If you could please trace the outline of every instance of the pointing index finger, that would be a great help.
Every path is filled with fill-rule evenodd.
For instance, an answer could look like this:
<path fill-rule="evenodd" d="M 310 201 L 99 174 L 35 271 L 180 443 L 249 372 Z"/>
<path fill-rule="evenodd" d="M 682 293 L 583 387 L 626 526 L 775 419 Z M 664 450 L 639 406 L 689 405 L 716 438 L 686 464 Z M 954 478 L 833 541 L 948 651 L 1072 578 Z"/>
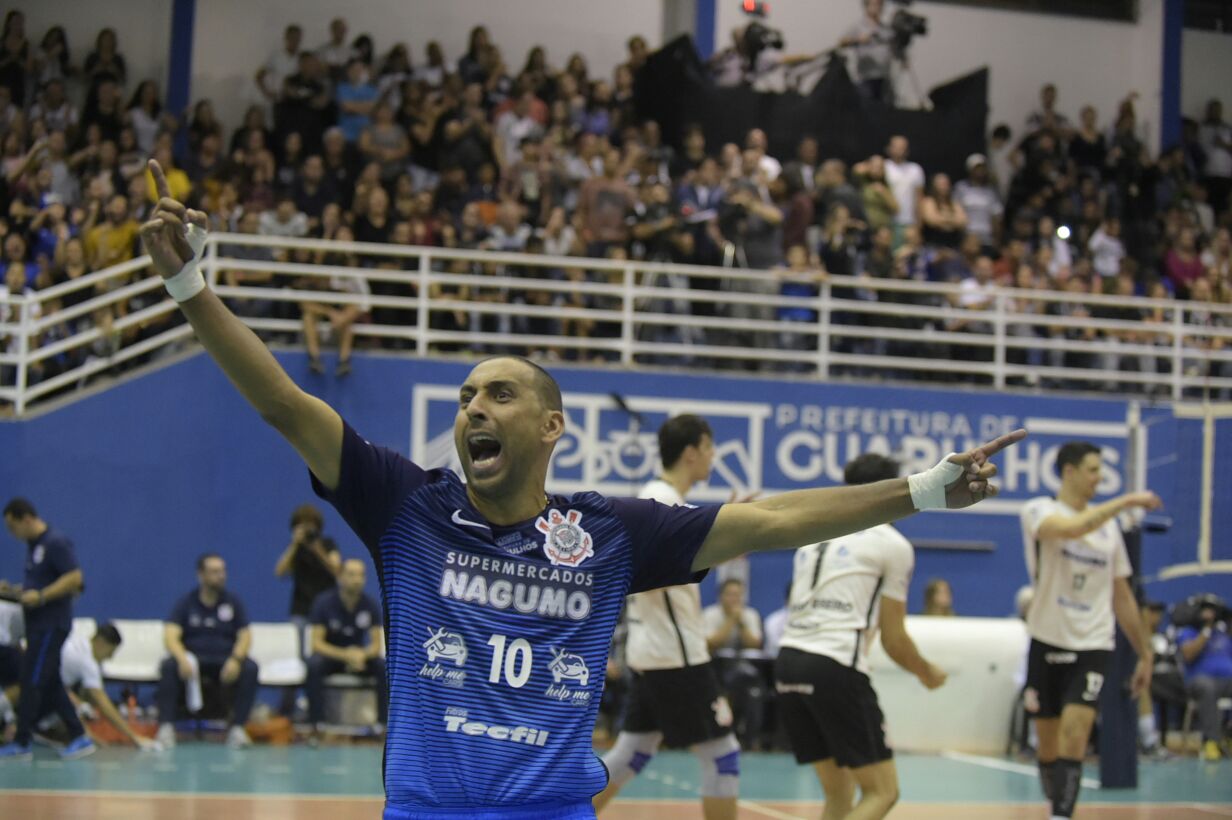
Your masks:
<path fill-rule="evenodd" d="M 995 439 L 981 446 L 979 449 L 983 454 L 985 458 L 989 458 L 998 452 L 1022 440 L 1027 436 L 1027 430 L 1020 428 Z"/>
<path fill-rule="evenodd" d="M 157 160 L 151 159 L 147 163 L 154 180 L 157 195 L 160 200 L 164 198 L 171 198 L 171 192 L 163 170 Z"/>

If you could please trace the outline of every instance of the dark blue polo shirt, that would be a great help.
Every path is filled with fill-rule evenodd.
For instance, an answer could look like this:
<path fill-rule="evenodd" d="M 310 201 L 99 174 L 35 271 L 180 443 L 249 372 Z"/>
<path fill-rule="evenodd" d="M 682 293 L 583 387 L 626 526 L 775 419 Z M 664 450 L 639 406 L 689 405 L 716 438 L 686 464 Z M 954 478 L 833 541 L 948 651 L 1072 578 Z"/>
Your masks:
<path fill-rule="evenodd" d="M 335 587 L 320 594 L 314 601 L 309 620 L 314 625 L 325 626 L 325 642 L 337 647 L 364 647 L 368 646 L 371 627 L 383 625 L 378 604 L 367 594 L 362 593 L 354 610 L 349 612 L 343 602 L 338 588 Z"/>
<path fill-rule="evenodd" d="M 182 642 L 186 649 L 195 655 L 201 664 L 222 664 L 231 655 L 239 631 L 249 626 L 249 620 L 245 608 L 238 598 L 226 590 L 221 592 L 215 605 L 209 608 L 200 600 L 199 589 L 195 589 L 176 603 L 169 619 L 170 623 L 178 624 L 182 630 Z"/>
<path fill-rule="evenodd" d="M 42 590 L 64 575 L 79 568 L 72 542 L 62 533 L 48 528 L 38 537 L 28 542 L 28 555 L 25 570 L 24 589 Z M 65 596 L 36 607 L 23 609 L 27 633 L 56 628 L 70 630 L 72 623 L 72 596 Z"/>

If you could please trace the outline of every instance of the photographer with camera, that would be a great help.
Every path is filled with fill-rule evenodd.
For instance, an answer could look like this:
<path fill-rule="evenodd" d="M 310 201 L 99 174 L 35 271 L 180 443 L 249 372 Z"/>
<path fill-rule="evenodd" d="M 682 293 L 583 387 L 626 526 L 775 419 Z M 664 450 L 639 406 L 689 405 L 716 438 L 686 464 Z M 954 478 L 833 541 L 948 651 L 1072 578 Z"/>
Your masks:
<path fill-rule="evenodd" d="M 1203 738 L 1202 756 L 1209 761 L 1218 760 L 1228 752 L 1227 745 L 1223 741 L 1218 704 L 1220 698 L 1232 697 L 1232 638 L 1228 633 L 1229 610 L 1217 596 L 1207 594 L 1198 603 L 1198 617 L 1195 622 L 1182 628 L 1177 636 L 1184 667 L 1186 690 L 1195 703 Z"/>
<path fill-rule="evenodd" d="M 304 655 L 303 632 L 307 624 L 313 603 L 320 594 L 335 587 L 337 577 L 341 571 L 342 560 L 337 545 L 333 540 L 322 535 L 324 520 L 321 511 L 311 504 L 303 504 L 294 510 L 290 523 L 293 538 L 277 561 L 274 574 L 280 578 L 290 577 L 293 585 L 290 607 L 290 621 L 297 626 L 297 637 L 301 643 L 301 655 Z M 283 712 L 289 711 L 285 702 Z"/>
<path fill-rule="evenodd" d="M 892 48 L 894 33 L 890 25 L 882 21 L 884 0 L 862 0 L 864 15 L 847 33 L 840 41 L 839 48 L 850 48 L 854 56 L 855 71 L 854 76 L 858 89 L 868 99 L 894 105 L 894 92 L 891 74 L 891 65 L 894 55 Z"/>

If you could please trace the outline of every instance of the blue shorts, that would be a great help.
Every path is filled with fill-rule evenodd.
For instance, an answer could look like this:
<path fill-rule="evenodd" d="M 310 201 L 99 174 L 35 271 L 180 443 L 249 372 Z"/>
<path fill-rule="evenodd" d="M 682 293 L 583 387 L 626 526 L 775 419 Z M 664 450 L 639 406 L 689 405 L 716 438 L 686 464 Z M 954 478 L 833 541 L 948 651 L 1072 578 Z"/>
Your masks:
<path fill-rule="evenodd" d="M 403 808 L 387 803 L 382 816 L 384 820 L 457 820 L 463 817 L 467 820 L 595 820 L 596 815 L 592 803 L 588 801 L 566 805 L 552 804 L 525 805 L 503 809 L 447 809 L 443 810 Z"/>

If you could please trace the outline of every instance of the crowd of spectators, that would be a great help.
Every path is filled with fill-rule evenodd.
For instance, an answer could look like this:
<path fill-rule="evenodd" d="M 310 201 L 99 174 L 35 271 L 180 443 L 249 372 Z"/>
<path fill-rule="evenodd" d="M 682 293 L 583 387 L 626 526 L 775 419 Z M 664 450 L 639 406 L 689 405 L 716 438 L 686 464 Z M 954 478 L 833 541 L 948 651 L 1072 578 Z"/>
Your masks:
<path fill-rule="evenodd" d="M 21 11 L 8 12 L 0 40 L 0 227 L 5 295 L 41 289 L 134 257 L 138 225 L 150 208 L 154 190 L 143 162 L 153 155 L 167 171 L 172 193 L 208 213 L 215 230 L 278 236 L 744 267 L 772 272 L 757 280 L 732 280 L 728 290 L 774 295 L 814 295 L 829 275 L 963 284 L 957 296 L 834 286 L 834 297 L 951 307 L 971 317 L 933 319 L 834 312 L 838 352 L 988 360 L 988 347 L 840 337 L 842 324 L 989 335 L 993 286 L 1182 299 L 1184 322 L 1205 327 L 1225 322 L 1209 305 L 1232 303 L 1231 130 L 1216 100 L 1200 122 L 1186 121 L 1182 140 L 1153 157 L 1144 141 L 1132 95 L 1103 112 L 1085 104 L 1075 124 L 1061 113 L 1056 87 L 1044 86 L 1038 107 L 1018 126 L 993 128 L 985 154 L 972 154 L 959 180 L 913 163 L 907 139 L 896 136 L 850 167 L 806 135 L 791 156 L 771 156 L 767 134 L 754 128 L 741 144 L 711 145 L 700 128 L 689 128 L 679 145 L 667 145 L 656 122 L 636 119 L 633 79 L 650 54 L 645 39 L 634 36 L 611 77 L 593 75 L 583 54 L 571 54 L 560 69 L 541 46 L 513 65 L 479 25 L 455 60 L 442 43 L 428 42 L 419 57 L 404 43 L 380 43 L 335 18 L 322 43 L 292 24 L 253 79 L 266 104 L 251 106 L 241 123 L 220 123 L 208 98 L 184 111 L 168 111 L 156 80 L 130 76 L 116 32 L 105 28 L 84 58 L 58 25 L 31 42 Z M 1013 337 L 1093 338 L 1169 346 L 1170 309 L 1107 308 L 1078 301 L 1046 305 L 1020 298 L 1013 306 L 1039 318 L 1006 328 Z M 172 313 L 114 330 L 111 324 L 162 297 L 155 292 L 87 314 L 48 330 L 36 346 L 97 326 L 102 331 L 91 346 L 43 361 L 29 376 L 33 382 L 161 332 L 179 319 Z M 381 323 L 413 323 L 408 311 L 351 304 L 311 308 L 272 299 L 235 303 L 249 316 L 302 319 L 314 369 L 321 370 L 318 331 L 328 323 L 344 343 L 339 373 L 348 372 L 352 325 L 364 316 Z M 441 309 L 430 314 L 435 329 L 573 337 L 618 336 L 618 326 L 600 321 Z M 1010 352 L 1014 363 L 1157 372 L 1168 362 L 1145 355 L 1066 353 L 1026 344 Z M 606 296 L 443 286 L 431 295 L 462 301 L 610 309 Z M 645 331 L 653 341 L 768 344 L 791 350 L 816 346 L 815 333 L 741 334 L 725 329 L 667 326 Z M 661 312 L 816 323 L 816 313 L 804 307 L 718 306 L 701 298 L 653 300 L 640 306 Z M 1197 374 L 1221 374 L 1204 352 L 1223 349 L 1221 338 L 1194 336 L 1186 368 Z M 1110 331 L 1048 323 L 1054 317 L 1140 320 L 1140 328 Z M 292 260 L 376 266 L 377 260 L 346 253 L 292 253 Z M 227 284 L 309 284 L 259 271 L 226 272 Z M 414 276 L 404 282 L 372 283 L 372 295 L 415 295 Z M 310 286 L 367 295 L 365 283 L 338 276 Z M 42 305 L 44 314 L 98 295 L 87 287 Z M 564 280 L 607 280 L 581 262 L 555 274 Z M 706 290 L 720 286 L 699 277 L 666 277 L 661 284 Z M 236 247 L 230 255 L 273 260 L 267 249 Z M 485 267 L 451 262 L 450 273 L 485 273 Z M 0 322 L 13 314 L 0 298 Z M 524 350 L 553 356 L 551 346 Z"/>

